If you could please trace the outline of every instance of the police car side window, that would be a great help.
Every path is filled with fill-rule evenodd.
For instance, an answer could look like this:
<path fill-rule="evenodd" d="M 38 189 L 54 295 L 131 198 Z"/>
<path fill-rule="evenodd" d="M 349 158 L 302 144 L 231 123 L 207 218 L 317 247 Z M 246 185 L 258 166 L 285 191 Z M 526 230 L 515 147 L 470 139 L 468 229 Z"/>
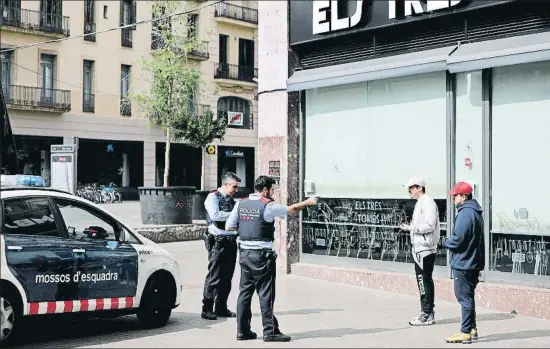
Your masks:
<path fill-rule="evenodd" d="M 115 241 L 115 223 L 101 213 L 76 202 L 69 200 L 55 198 L 54 201 L 57 206 L 65 224 L 70 238 L 86 240 L 108 240 Z"/>
<path fill-rule="evenodd" d="M 48 199 L 45 197 L 32 197 L 30 198 L 25 198 L 7 199 L 3 201 L 4 215 L 4 224 L 1 231 L 5 234 L 12 234 L 38 236 L 50 236 L 57 237 L 59 234 Z"/>

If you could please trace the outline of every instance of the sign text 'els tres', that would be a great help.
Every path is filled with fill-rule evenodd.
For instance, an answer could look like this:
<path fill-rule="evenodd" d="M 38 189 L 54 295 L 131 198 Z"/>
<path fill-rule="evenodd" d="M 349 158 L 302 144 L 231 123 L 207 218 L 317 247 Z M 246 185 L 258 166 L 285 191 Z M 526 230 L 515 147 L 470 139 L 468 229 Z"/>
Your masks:
<path fill-rule="evenodd" d="M 349 17 L 340 18 L 337 10 L 338 0 L 313 0 L 313 34 L 321 34 L 355 27 L 361 22 L 363 14 L 363 4 L 364 0 L 356 0 L 356 7 L 355 12 Z M 463 0 L 430 0 L 422 1 L 418 0 L 414 1 L 406 1 L 399 2 L 395 0 L 388 0 L 388 19 L 396 19 L 398 11 L 396 3 L 404 5 L 403 14 L 408 16 L 451 8 L 456 6 Z"/>

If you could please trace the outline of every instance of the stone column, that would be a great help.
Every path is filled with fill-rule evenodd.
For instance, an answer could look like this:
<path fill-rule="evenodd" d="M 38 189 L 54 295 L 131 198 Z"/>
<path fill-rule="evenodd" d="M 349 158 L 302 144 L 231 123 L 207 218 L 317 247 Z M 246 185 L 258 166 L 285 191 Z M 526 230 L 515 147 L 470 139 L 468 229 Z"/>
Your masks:
<path fill-rule="evenodd" d="M 259 24 L 258 41 L 259 94 L 258 109 L 258 175 L 269 174 L 269 161 L 280 161 L 280 181 L 274 197 L 277 202 L 286 205 L 294 204 L 297 200 L 297 195 L 294 195 L 298 175 L 295 171 L 298 167 L 298 148 L 299 142 L 295 135 L 300 132 L 292 128 L 299 126 L 294 117 L 289 123 L 289 97 L 286 91 L 286 82 L 288 75 L 288 26 L 280 23 L 287 23 L 287 1 L 258 1 Z M 278 260 L 278 266 L 284 273 L 289 273 L 291 264 L 297 261 L 299 257 L 299 244 L 298 217 L 294 216 L 282 221 L 276 225 L 276 250 L 279 256 Z M 299 107 L 293 104 L 292 108 Z"/>

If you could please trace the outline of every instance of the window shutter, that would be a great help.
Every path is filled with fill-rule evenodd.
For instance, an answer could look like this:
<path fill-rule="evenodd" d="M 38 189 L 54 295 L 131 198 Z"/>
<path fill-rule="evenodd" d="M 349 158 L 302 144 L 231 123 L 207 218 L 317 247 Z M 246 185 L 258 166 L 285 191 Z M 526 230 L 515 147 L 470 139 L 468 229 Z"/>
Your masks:
<path fill-rule="evenodd" d="M 133 25 L 134 24 L 137 22 L 137 1 L 133 0 L 131 3 L 131 12 L 130 21 Z M 137 26 L 135 26 L 131 28 L 134 30 L 136 30 Z"/>
<path fill-rule="evenodd" d="M 120 24 L 121 26 L 125 25 L 124 20 L 124 0 L 121 0 L 120 3 Z"/>

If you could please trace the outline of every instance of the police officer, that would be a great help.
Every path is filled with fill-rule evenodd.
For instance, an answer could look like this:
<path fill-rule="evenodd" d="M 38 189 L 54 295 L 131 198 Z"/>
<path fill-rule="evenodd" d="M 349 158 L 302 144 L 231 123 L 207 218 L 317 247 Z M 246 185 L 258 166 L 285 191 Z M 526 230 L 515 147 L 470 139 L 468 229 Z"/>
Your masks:
<path fill-rule="evenodd" d="M 250 323 L 252 315 L 251 310 L 251 301 L 254 291 L 257 292 L 260 302 L 263 327 L 263 342 L 285 342 L 290 341 L 291 337 L 280 333 L 278 322 L 273 313 L 273 306 L 275 298 L 276 260 L 276 255 L 273 250 L 274 233 L 275 229 L 274 222 L 275 217 L 285 218 L 289 214 L 296 214 L 308 206 L 316 205 L 318 200 L 315 196 L 289 207 L 273 203 L 273 198 L 275 179 L 267 176 L 259 176 L 255 182 L 255 193 L 249 195 L 248 199 L 241 200 L 234 208 L 226 223 L 226 231 L 238 230 L 239 234 L 240 262 L 241 269 L 240 290 L 237 307 L 237 340 L 248 340 L 257 338 L 257 334 L 251 331 Z"/>
<path fill-rule="evenodd" d="M 237 175 L 228 171 L 222 178 L 222 186 L 208 195 L 204 204 L 207 212 L 206 219 L 208 226 L 208 232 L 205 237 L 205 245 L 208 252 L 208 272 L 206 276 L 204 286 L 201 317 L 208 320 L 215 320 L 219 317 L 235 317 L 237 314 L 227 309 L 227 300 L 229 295 L 237 257 L 237 239 L 235 231 L 229 232 L 225 230 L 225 222 L 235 205 L 234 194 L 238 191 L 241 180 Z"/>

